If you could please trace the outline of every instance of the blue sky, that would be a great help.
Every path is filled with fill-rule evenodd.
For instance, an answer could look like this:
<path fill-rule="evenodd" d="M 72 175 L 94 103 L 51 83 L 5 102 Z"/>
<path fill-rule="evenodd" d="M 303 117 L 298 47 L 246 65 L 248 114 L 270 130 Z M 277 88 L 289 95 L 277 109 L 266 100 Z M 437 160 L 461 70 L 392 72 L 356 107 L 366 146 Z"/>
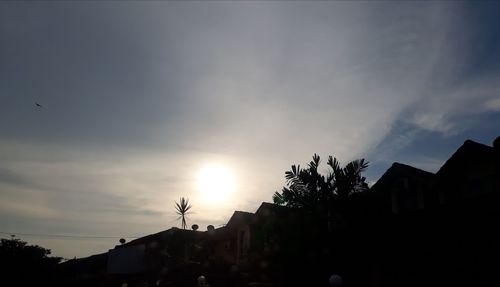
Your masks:
<path fill-rule="evenodd" d="M 306 164 L 313 154 L 334 155 L 344 163 L 363 156 L 372 163 L 366 177 L 373 183 L 395 160 L 434 172 L 468 138 L 490 145 L 500 133 L 500 4 L 493 2 L 279 2 L 111 2 L 1 2 L 0 8 L 0 232 L 132 237 L 144 235 L 178 225 L 172 203 L 181 196 L 190 197 L 194 207 L 188 222 L 203 226 L 224 224 L 234 210 L 254 211 L 262 201 L 270 201 L 273 193 L 284 184 L 283 172 L 295 163 Z M 201 169 L 212 164 L 223 166 L 234 175 L 234 190 L 225 201 L 217 204 L 206 201 L 200 196 L 197 178 Z M 112 248 L 117 239 L 74 239 L 33 236 L 24 239 L 53 249 L 55 254 L 67 257 L 84 256 Z"/>

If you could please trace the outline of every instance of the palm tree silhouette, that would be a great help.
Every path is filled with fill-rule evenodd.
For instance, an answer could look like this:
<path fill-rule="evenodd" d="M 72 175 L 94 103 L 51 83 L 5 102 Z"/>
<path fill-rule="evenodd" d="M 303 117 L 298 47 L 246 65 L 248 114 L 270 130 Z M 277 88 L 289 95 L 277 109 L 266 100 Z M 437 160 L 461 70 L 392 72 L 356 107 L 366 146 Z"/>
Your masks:
<path fill-rule="evenodd" d="M 292 165 L 291 170 L 285 172 L 286 184 L 281 193 L 276 192 L 273 197 L 274 203 L 291 207 L 303 208 L 309 212 L 321 218 L 326 218 L 329 232 L 334 225 L 341 226 L 343 219 L 343 215 L 347 207 L 347 199 L 351 194 L 368 190 L 368 185 L 365 178 L 361 174 L 368 168 L 368 163 L 363 159 L 359 159 L 349 162 L 345 167 L 341 167 L 337 159 L 329 155 L 327 165 L 332 169 L 324 175 L 318 172 L 318 168 L 320 163 L 320 155 L 314 154 L 312 160 L 306 168 L 301 168 L 300 165 Z"/>
<path fill-rule="evenodd" d="M 192 206 L 189 204 L 189 200 L 183 197 L 181 197 L 179 203 L 177 202 L 175 202 L 175 206 L 176 212 L 179 216 L 178 220 L 181 219 L 181 225 L 182 229 L 186 229 L 187 226 L 186 221 L 186 217 L 190 210 Z"/>
<path fill-rule="evenodd" d="M 341 167 L 337 159 L 329 155 L 327 164 L 332 170 L 325 175 L 323 175 L 318 172 L 320 161 L 319 155 L 314 154 L 313 159 L 306 168 L 301 168 L 300 165 L 292 165 L 291 170 L 285 172 L 287 187 L 284 187 L 281 193 L 276 192 L 273 197 L 274 202 L 278 204 L 294 207 L 303 207 L 312 209 L 321 208 L 328 209 L 334 201 L 343 203 L 347 197 L 353 193 L 364 191 L 369 188 L 362 174 L 367 168 L 368 164 L 364 159 L 360 159 L 349 162 L 345 167 Z"/>
<path fill-rule="evenodd" d="M 327 164 L 332 168 L 332 172 L 330 176 L 334 178 L 336 187 L 335 193 L 338 200 L 345 200 L 350 194 L 367 190 L 369 185 L 366 182 L 366 178 L 362 176 L 362 172 L 366 170 L 368 166 L 368 162 L 363 159 L 358 159 L 350 162 L 343 168 L 340 167 L 339 163 L 336 158 L 329 156 Z"/>

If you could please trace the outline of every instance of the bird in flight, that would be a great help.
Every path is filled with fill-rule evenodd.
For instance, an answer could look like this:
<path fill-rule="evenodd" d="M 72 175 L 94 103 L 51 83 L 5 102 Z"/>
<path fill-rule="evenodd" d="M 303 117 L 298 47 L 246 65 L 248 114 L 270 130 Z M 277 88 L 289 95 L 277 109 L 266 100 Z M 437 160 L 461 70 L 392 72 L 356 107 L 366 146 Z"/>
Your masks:
<path fill-rule="evenodd" d="M 42 108 L 42 105 L 38 104 L 40 103 L 35 102 L 35 104 L 38 108 Z"/>

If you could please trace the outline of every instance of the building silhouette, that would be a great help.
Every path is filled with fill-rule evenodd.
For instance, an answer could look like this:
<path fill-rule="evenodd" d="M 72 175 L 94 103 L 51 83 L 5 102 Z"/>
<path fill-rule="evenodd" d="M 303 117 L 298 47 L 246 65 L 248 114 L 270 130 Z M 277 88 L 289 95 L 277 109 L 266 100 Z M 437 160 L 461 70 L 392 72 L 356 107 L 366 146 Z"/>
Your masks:
<path fill-rule="evenodd" d="M 338 215 L 342 220 L 335 222 L 332 230 L 326 229 L 324 219 L 315 217 L 305 211 L 263 202 L 255 213 L 235 211 L 225 226 L 205 231 L 184 230 L 173 228 L 116 246 L 107 253 L 62 263 L 67 282 L 77 285 L 121 286 L 126 281 L 129 287 L 144 284 L 160 286 L 196 286 L 196 279 L 202 274 L 212 286 L 328 286 L 328 279 L 333 273 L 342 275 L 344 286 L 500 286 L 500 281 L 497 277 L 500 236 L 496 230 L 500 219 L 500 153 L 498 144 L 493 147 L 467 140 L 443 165 L 435 174 L 400 163 L 394 163 L 367 192 L 354 194 L 348 199 L 344 213 Z"/>

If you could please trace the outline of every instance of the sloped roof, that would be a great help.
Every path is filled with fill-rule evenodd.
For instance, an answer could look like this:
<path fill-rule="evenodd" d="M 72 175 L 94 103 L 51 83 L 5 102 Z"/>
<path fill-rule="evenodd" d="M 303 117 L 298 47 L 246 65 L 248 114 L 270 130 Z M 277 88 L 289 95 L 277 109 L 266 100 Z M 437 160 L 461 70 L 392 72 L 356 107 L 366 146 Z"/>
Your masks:
<path fill-rule="evenodd" d="M 235 225 L 239 223 L 249 223 L 253 222 L 254 218 L 254 214 L 249 212 L 239 211 L 235 211 L 229 220 L 225 227 L 227 228 L 225 229 L 231 229 L 233 225 Z"/>
<path fill-rule="evenodd" d="M 267 209 L 271 209 L 275 211 L 288 211 L 291 209 L 288 207 L 272 203 L 264 202 L 263 201 L 255 213 L 256 214 L 257 214 L 263 211 L 261 210 Z"/>
<path fill-rule="evenodd" d="M 84 271 L 89 272 L 90 270 L 97 271 L 101 269 L 106 267 L 108 257 L 108 253 L 106 252 L 82 258 L 75 259 L 71 259 L 67 261 L 60 263 L 60 265 L 65 271 L 74 270 Z"/>
<path fill-rule="evenodd" d="M 371 188 L 371 191 L 378 192 L 386 189 L 396 180 L 402 177 L 415 178 L 419 179 L 423 181 L 431 183 L 435 176 L 433 173 L 416 168 L 412 166 L 396 162 L 391 165 L 391 166 Z"/>
<path fill-rule="evenodd" d="M 451 156 L 439 170 L 436 174 L 439 178 L 447 177 L 454 175 L 462 174 L 465 170 L 467 168 L 476 166 L 480 164 L 494 164 L 495 158 L 495 153 L 494 148 L 471 140 L 466 140 L 462 146 Z"/>
<path fill-rule="evenodd" d="M 436 174 L 436 180 L 434 188 L 440 191 L 447 199 L 447 201 L 455 201 L 460 198 L 471 198 L 494 192 L 498 192 L 500 188 L 499 172 L 500 168 L 500 154 L 493 147 L 478 143 L 467 139 L 445 163 Z"/>
<path fill-rule="evenodd" d="M 166 240 L 166 239 L 175 235 L 182 235 L 186 236 L 198 234 L 203 232 L 200 232 L 192 230 L 187 230 L 176 228 L 172 228 L 153 234 L 138 238 L 122 245 L 119 245 L 115 247 L 119 248 L 138 245 L 151 243 L 152 242 L 160 242 Z"/>
<path fill-rule="evenodd" d="M 267 215 L 269 215 L 269 213 L 272 213 L 276 215 L 281 215 L 289 213 L 297 210 L 296 208 L 292 208 L 272 203 L 264 202 L 262 202 L 262 203 L 259 207 L 255 213 L 256 216 Z"/>

